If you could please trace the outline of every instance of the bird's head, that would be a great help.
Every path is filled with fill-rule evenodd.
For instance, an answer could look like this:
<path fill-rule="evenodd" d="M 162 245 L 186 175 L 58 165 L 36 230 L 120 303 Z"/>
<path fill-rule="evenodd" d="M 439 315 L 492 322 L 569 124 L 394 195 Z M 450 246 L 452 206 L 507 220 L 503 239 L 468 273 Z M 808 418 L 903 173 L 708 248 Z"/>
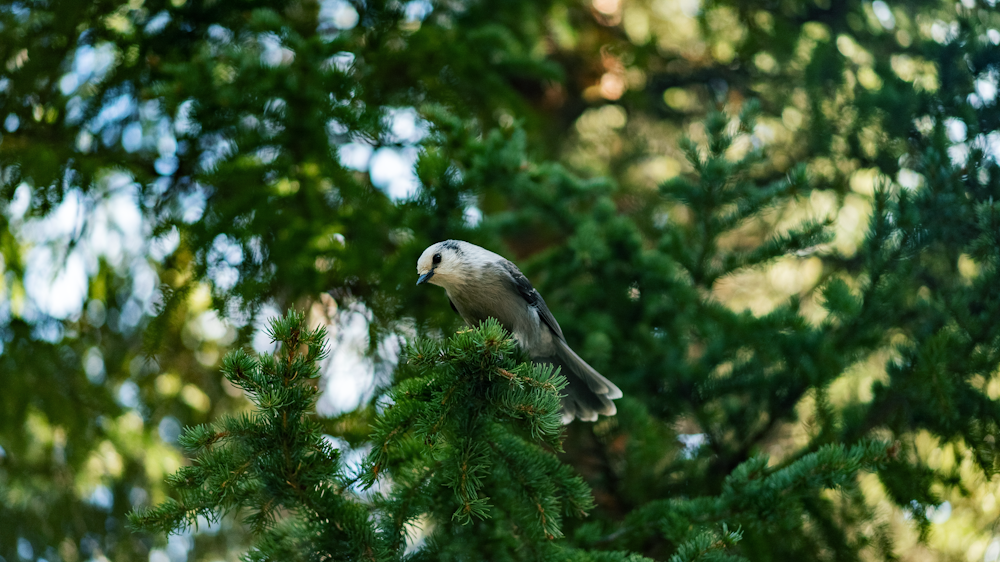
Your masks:
<path fill-rule="evenodd" d="M 429 282 L 446 288 L 467 283 L 470 276 L 474 274 L 475 264 L 479 261 L 476 250 L 486 252 L 480 248 L 465 242 L 453 240 L 447 240 L 429 246 L 421 255 L 417 262 L 418 284 Z"/>

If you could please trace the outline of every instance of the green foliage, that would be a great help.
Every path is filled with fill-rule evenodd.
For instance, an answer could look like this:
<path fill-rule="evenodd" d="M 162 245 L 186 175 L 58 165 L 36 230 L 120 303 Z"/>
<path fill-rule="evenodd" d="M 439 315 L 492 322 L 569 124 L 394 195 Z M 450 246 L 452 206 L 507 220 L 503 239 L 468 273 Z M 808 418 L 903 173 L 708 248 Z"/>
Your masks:
<path fill-rule="evenodd" d="M 997 459 L 1000 284 L 1000 173 L 997 150 L 1000 13 L 986 2 L 773 2 L 724 0 L 591 2 L 508 0 L 503 2 L 250 0 L 245 2 L 51 0 L 0 3 L 0 523 L 2 558 L 145 560 L 164 538 L 128 531 L 122 523 L 133 508 L 154 528 L 174 530 L 207 516 L 213 526 L 189 536 L 194 560 L 341 557 L 426 560 L 897 559 L 926 548 L 941 558 L 979 558 L 994 534 Z M 448 238 L 468 239 L 515 260 L 545 297 L 575 350 L 624 390 L 616 417 L 560 428 L 555 403 L 559 376 L 529 364 L 493 326 L 447 338 L 459 324 L 442 293 L 413 287 L 413 262 L 427 244 Z M 276 359 L 233 355 L 222 366 L 246 377 L 229 383 L 218 378 L 219 358 L 253 341 L 262 308 L 303 310 L 337 330 L 358 316 L 367 321 L 374 393 L 353 412 L 313 415 L 318 347 L 282 347 Z M 200 460 L 171 477 L 175 499 L 147 512 L 180 459 L 175 442 Z M 361 470 L 348 463 L 322 434 L 371 454 Z M 392 159 L 414 164 L 415 183 L 386 181 Z M 394 337 L 410 339 L 405 362 L 395 368 Z M 405 553 L 403 535 L 420 527 L 426 540 Z M 280 453 L 286 445 L 300 463 L 291 468 Z M 64 263 L 67 283 L 48 283 Z M 277 374 L 301 372 L 289 385 Z"/>
<path fill-rule="evenodd" d="M 721 534 L 708 531 L 702 533 L 679 546 L 676 553 L 670 558 L 670 562 L 692 562 L 696 561 L 711 562 L 734 562 L 744 559 L 727 554 L 725 550 L 734 546 L 742 538 L 740 530 L 729 531 L 727 526 L 723 525 Z"/>
<path fill-rule="evenodd" d="M 504 519 L 509 526 L 519 529 L 525 539 L 550 539 L 561 537 L 561 516 L 582 517 L 594 506 L 585 483 L 552 454 L 560 448 L 561 429 L 559 392 L 567 382 L 550 368 L 526 363 L 510 337 L 494 319 L 473 330 L 462 331 L 443 343 L 425 341 L 405 351 L 400 361 L 406 366 L 396 373 L 404 380 L 386 396 L 389 404 L 374 425 L 368 473 L 363 479 L 368 485 L 387 474 L 392 478 L 393 492 L 383 501 L 396 522 L 395 535 L 402 537 L 403 525 L 421 514 L 430 514 L 436 520 L 468 524 L 474 519 Z M 451 490 L 453 498 L 443 499 L 440 491 Z"/>
<path fill-rule="evenodd" d="M 712 113 L 705 122 L 709 151 L 703 155 L 691 139 L 683 139 L 681 145 L 699 180 L 696 184 L 681 176 L 663 185 L 660 191 L 667 197 L 684 203 L 694 211 L 698 219 L 697 229 L 669 233 L 678 237 L 666 240 L 675 259 L 689 271 L 697 284 L 710 286 L 720 278 L 746 268 L 758 266 L 788 253 L 802 251 L 830 241 L 831 236 L 823 222 L 809 222 L 764 241 L 750 251 L 720 252 L 714 247 L 726 234 L 731 233 L 769 209 L 777 206 L 792 196 L 801 194 L 809 189 L 804 168 L 796 168 L 787 177 L 762 187 L 749 176 L 752 166 L 761 162 L 764 154 L 753 148 L 735 162 L 726 157 L 739 133 L 752 134 L 759 111 L 758 103 L 750 102 L 744 106 L 736 131 L 730 131 L 729 118 L 723 113 Z M 711 263 L 713 257 L 721 258 L 721 263 Z"/>
<path fill-rule="evenodd" d="M 850 485 L 859 470 L 874 470 L 888 461 L 892 455 L 888 444 L 876 442 L 865 442 L 857 445 L 848 450 L 841 446 L 830 445 L 800 458 L 780 469 L 769 469 L 767 456 L 755 457 L 737 467 L 723 482 L 721 493 L 718 497 L 659 501 L 651 502 L 631 516 L 636 529 L 629 531 L 643 534 L 652 531 L 641 528 L 645 521 L 663 521 L 662 526 L 654 531 L 667 534 L 671 538 L 682 538 L 688 534 L 688 526 L 692 521 L 713 522 L 725 518 L 731 521 L 739 521 L 742 526 L 773 531 L 788 525 L 805 515 L 804 500 L 820 490 Z M 692 539 L 700 545 L 705 535 Z M 741 535 L 735 535 L 737 541 Z"/>
<path fill-rule="evenodd" d="M 367 502 L 351 491 L 356 478 L 347 478 L 338 453 L 323 437 L 319 424 L 308 417 L 316 397 L 317 362 L 324 354 L 324 330 L 307 331 L 302 316 L 293 312 L 272 322 L 269 335 L 280 347 L 274 355 L 256 359 L 238 349 L 227 356 L 222 371 L 228 380 L 245 391 L 256 409 L 242 416 L 225 416 L 213 424 L 187 428 L 179 441 L 194 461 L 167 479 L 179 497 L 129 515 L 133 528 L 170 533 L 199 522 L 199 516 L 212 523 L 231 511 L 240 510 L 257 540 L 250 559 L 270 560 L 339 557 L 377 559 L 402 555 L 406 528 L 420 516 L 431 517 L 441 538 L 450 536 L 449 526 L 468 526 L 473 519 L 505 521 L 526 543 L 543 543 L 561 536 L 561 516 L 584 517 L 593 506 L 587 485 L 551 452 L 560 446 L 559 393 L 566 380 L 545 368 L 522 362 L 514 343 L 495 320 L 458 334 L 444 344 L 421 341 L 404 355 L 410 374 L 386 397 L 392 402 L 374 422 L 373 449 L 359 479 L 368 487 L 391 474 L 392 491 Z M 371 526 L 370 511 L 377 513 L 379 528 Z"/>
<path fill-rule="evenodd" d="M 566 380 L 548 367 L 525 362 L 514 341 L 494 319 L 442 341 L 420 340 L 404 352 L 398 382 L 385 396 L 386 405 L 373 424 L 372 449 L 358 476 L 347 478 L 338 453 L 323 437 L 319 424 L 308 417 L 316 396 L 317 361 L 324 355 L 324 330 L 307 331 L 302 316 L 294 312 L 273 321 L 268 334 L 280 347 L 274 355 L 256 359 L 237 349 L 226 357 L 222 369 L 227 379 L 244 390 L 256 408 L 243 416 L 224 416 L 212 425 L 187 428 L 179 441 L 194 461 L 167 479 L 180 498 L 129 515 L 135 529 L 175 532 L 204 518 L 210 522 L 238 509 L 257 539 L 250 559 L 270 560 L 339 557 L 382 560 L 401 556 L 407 532 L 422 517 L 434 527 L 417 559 L 443 559 L 500 555 L 496 545 L 452 540 L 470 526 L 499 538 L 505 528 L 514 539 L 502 547 L 513 560 L 532 550 L 541 558 L 570 556 L 582 560 L 631 560 L 627 552 L 592 553 L 559 546 L 551 541 L 562 537 L 562 517 L 583 518 L 594 507 L 588 486 L 553 454 L 562 450 L 558 395 Z M 848 450 L 832 444 L 776 470 L 768 469 L 768 457 L 756 457 L 734 469 L 718 497 L 651 502 L 631 515 L 617 535 L 663 534 L 680 545 L 671 560 L 737 560 L 729 553 L 742 538 L 741 531 L 729 532 L 723 517 L 766 529 L 790 520 L 789 513 L 802 513 L 801 500 L 823 489 L 848 485 L 859 470 L 875 470 L 892 453 L 885 443 L 867 442 Z M 351 490 L 356 481 L 368 488 L 381 481 L 391 489 L 366 499 Z M 709 529 L 689 537 L 692 525 L 701 525 L 721 523 L 721 534 Z M 375 513 L 378 526 L 372 526 L 369 513 Z"/>
<path fill-rule="evenodd" d="M 367 509 L 352 499 L 339 454 L 324 437 L 317 422 L 309 418 L 316 396 L 317 361 L 323 357 L 325 330 L 307 330 L 303 316 L 293 312 L 271 322 L 268 336 L 280 346 L 274 355 L 254 359 L 240 349 L 229 354 L 222 365 L 225 378 L 246 392 L 256 409 L 244 415 L 227 415 L 212 424 L 186 428 L 178 443 L 195 459 L 167 479 L 179 496 L 155 507 L 137 510 L 128 516 L 131 527 L 168 533 L 199 523 L 199 517 L 213 523 L 229 512 L 238 510 L 258 540 L 250 560 L 310 560 L 318 549 L 353 559 L 376 559 L 380 545 L 368 521 Z"/>

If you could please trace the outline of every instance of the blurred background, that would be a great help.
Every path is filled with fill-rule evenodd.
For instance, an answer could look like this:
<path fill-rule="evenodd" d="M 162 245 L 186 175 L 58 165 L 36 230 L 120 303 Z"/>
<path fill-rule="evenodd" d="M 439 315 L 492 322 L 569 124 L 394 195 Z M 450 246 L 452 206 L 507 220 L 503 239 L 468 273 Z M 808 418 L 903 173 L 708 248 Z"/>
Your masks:
<path fill-rule="evenodd" d="M 317 409 L 337 447 L 363 457 L 372 400 L 390 381 L 402 343 L 417 335 L 439 337 L 460 327 L 442 291 L 413 286 L 416 259 L 427 244 L 453 237 L 484 245 L 517 262 L 545 297 L 574 348 L 625 391 L 618 418 L 569 427 L 565 456 L 595 488 L 598 521 L 617 522 L 649 498 L 717 493 L 722 478 L 748 454 L 770 454 L 775 465 L 821 443 L 875 435 L 903 442 L 901 487 L 915 483 L 911 496 L 885 483 L 894 476 L 864 474 L 846 498 L 832 491 L 819 499 L 830 517 L 804 521 L 783 550 L 761 534 L 744 545 L 753 560 L 812 552 L 817 559 L 1000 560 L 998 482 L 977 451 L 993 441 L 988 428 L 971 444 L 966 433 L 926 427 L 916 415 L 879 418 L 878 383 L 892 387 L 886 364 L 901 363 L 898 345 L 919 340 L 921 313 L 886 320 L 871 341 L 840 343 L 821 289 L 835 277 L 858 291 L 873 274 L 863 253 L 877 187 L 914 194 L 951 181 L 981 181 L 976 201 L 991 193 L 999 154 L 1000 14 L 992 1 L 662 0 L 347 1 L 3 0 L 0 11 L 0 560 L 231 560 L 247 549 L 247 537 L 233 518 L 168 538 L 135 534 L 124 528 L 124 513 L 165 499 L 164 479 L 186 461 L 175 445 L 182 428 L 248 407 L 240 392 L 218 374 L 222 356 L 239 345 L 267 353 L 266 320 L 294 306 L 330 329 L 330 348 Z M 742 181 L 761 186 L 805 176 L 738 228 L 708 233 L 704 215 L 736 208 L 672 197 L 660 187 L 697 174 L 681 147 L 684 137 L 708 150 L 705 118 L 715 110 L 737 115 L 750 99 L 760 102 L 760 118 L 725 153 L 733 161 L 760 150 L 764 156 L 740 170 Z M 679 258 L 700 247 L 705 265 L 751 251 L 808 220 L 826 225 L 827 240 L 751 267 L 710 273 Z M 755 393 L 701 385 L 792 332 L 803 337 L 758 367 L 807 381 L 800 386 L 768 378 Z M 973 285 L 981 266 L 970 254 L 948 246 L 943 266 L 912 274 L 912 303 Z M 644 539 L 618 547 L 666 558 L 672 543 Z M 1000 382 L 987 371 L 975 384 L 991 402 L 1000 397 Z M 815 381 L 788 365 L 799 352 L 817 365 Z M 966 243 L 957 226 L 947 244 Z"/>

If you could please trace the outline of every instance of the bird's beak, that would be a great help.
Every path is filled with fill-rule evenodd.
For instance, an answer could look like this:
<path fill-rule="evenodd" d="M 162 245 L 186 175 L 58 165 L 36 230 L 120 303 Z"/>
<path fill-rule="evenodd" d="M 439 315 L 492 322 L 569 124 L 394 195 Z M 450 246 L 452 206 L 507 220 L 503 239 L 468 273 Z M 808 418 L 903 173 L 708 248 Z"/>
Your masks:
<path fill-rule="evenodd" d="M 425 283 L 434 275 L 434 271 L 432 270 L 430 271 L 419 276 L 419 277 L 416 283 L 417 285 Z"/>

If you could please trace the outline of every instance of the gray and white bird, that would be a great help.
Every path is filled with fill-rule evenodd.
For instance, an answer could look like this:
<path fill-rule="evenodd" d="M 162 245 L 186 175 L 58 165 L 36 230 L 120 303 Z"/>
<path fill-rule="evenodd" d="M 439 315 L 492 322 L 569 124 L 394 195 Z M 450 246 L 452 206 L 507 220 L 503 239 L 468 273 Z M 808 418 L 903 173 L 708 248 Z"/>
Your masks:
<path fill-rule="evenodd" d="M 561 373 L 569 381 L 562 402 L 562 419 L 565 424 L 576 418 L 585 421 L 596 421 L 599 414 L 611 416 L 617 412 L 612 400 L 622 397 L 621 390 L 584 361 L 567 344 L 560 327 L 541 296 L 515 265 L 498 254 L 464 241 L 449 240 L 430 245 L 417 261 L 418 285 L 428 282 L 445 288 L 453 309 L 472 327 L 491 317 L 497 319 L 536 363 L 552 364 L 561 367 Z"/>

